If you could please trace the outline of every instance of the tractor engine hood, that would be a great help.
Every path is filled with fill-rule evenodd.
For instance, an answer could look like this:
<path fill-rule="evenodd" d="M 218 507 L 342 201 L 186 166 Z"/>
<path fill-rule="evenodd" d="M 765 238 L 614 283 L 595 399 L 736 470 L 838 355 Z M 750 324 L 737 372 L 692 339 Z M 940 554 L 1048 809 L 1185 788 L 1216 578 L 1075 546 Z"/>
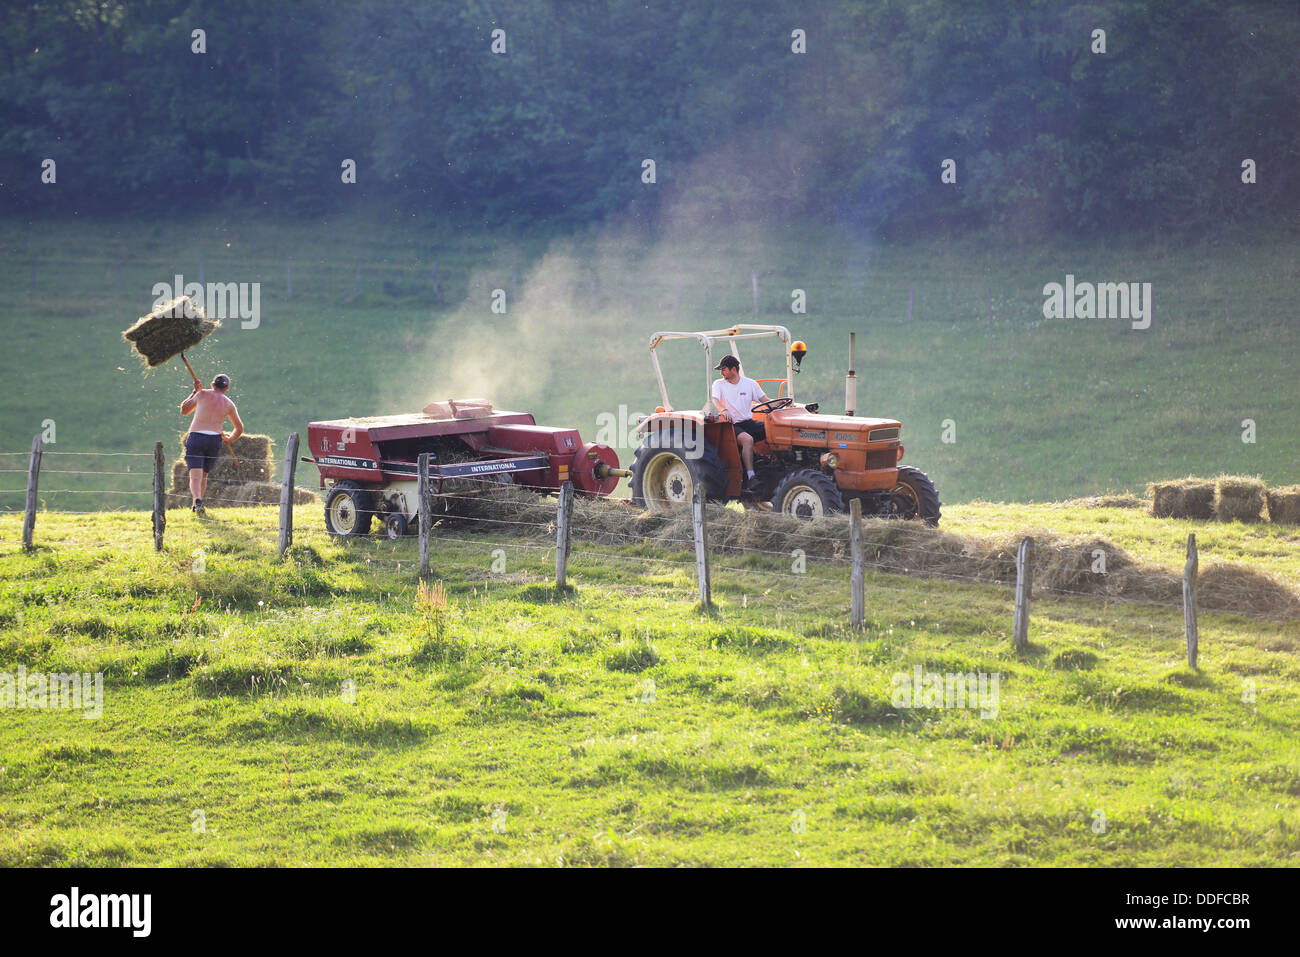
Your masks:
<path fill-rule="evenodd" d="M 809 430 L 833 430 L 839 432 L 858 432 L 884 427 L 901 428 L 901 424 L 896 420 L 858 416 L 850 416 L 807 412 L 802 409 L 791 407 L 770 413 L 767 421 L 786 426 Z"/>

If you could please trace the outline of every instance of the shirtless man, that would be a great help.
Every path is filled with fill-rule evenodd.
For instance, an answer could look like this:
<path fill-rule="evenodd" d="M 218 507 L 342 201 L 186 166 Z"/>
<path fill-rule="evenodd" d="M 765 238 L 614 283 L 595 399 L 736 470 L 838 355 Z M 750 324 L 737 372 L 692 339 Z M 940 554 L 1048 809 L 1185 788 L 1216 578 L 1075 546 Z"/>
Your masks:
<path fill-rule="evenodd" d="M 189 483 L 194 502 L 191 510 L 199 515 L 205 514 L 203 499 L 206 490 L 207 476 L 220 454 L 223 440 L 232 442 L 243 434 L 244 428 L 234 403 L 226 395 L 230 385 L 229 376 L 220 373 L 214 378 L 211 389 L 203 389 L 200 382 L 195 378 L 193 393 L 181 404 L 181 415 L 195 414 L 185 440 L 186 462 L 189 469 Z M 224 435 L 223 426 L 228 416 L 236 427 L 228 437 Z"/>

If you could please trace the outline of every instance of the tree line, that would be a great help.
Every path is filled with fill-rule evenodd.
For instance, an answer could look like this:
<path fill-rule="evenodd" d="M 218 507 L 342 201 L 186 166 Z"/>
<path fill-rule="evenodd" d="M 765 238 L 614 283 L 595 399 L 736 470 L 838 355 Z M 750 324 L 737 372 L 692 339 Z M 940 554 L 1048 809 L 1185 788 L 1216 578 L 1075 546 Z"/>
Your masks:
<path fill-rule="evenodd" d="M 825 2 L 538 0 L 519 2 L 396 0 L 222 0 L 31 0 L 9 3 L 0 44 L 0 194 L 11 211 L 183 211 L 229 203 L 311 216 L 359 202 L 386 202 L 489 224 L 542 221 L 576 225 L 616 218 L 725 220 L 779 216 L 894 232 L 998 225 L 1030 235 L 1156 228 L 1192 231 L 1229 222 L 1297 225 L 1300 14 L 1293 3 L 1123 0 L 1092 4 L 1036 0 Z M 44 161 L 54 160 L 55 183 L 41 185 Z M 356 164 L 356 184 L 346 183 L 345 159 Z"/>

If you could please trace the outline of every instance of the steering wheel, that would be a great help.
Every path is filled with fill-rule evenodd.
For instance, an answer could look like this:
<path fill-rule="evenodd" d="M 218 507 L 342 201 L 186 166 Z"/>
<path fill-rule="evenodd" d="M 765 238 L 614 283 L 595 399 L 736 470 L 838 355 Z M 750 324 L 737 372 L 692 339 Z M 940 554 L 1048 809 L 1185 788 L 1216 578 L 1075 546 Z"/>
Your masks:
<path fill-rule="evenodd" d="M 754 404 L 752 408 L 752 412 L 769 413 L 786 408 L 792 404 L 794 400 L 790 397 L 778 397 Z"/>

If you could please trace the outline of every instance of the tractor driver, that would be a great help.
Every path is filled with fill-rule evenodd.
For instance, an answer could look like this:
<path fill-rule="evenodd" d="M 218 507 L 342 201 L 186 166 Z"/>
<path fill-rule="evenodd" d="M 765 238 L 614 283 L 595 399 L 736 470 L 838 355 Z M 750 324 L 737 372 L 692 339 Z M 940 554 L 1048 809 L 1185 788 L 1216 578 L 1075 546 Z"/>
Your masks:
<path fill-rule="evenodd" d="M 766 438 L 763 424 L 754 420 L 752 416 L 752 406 L 767 399 L 760 386 L 756 381 L 741 375 L 739 359 L 732 355 L 725 355 L 715 368 L 722 376 L 714 382 L 712 388 L 712 399 L 721 417 L 733 424 L 746 474 L 744 491 L 754 491 L 757 485 L 753 464 L 753 444 Z"/>

